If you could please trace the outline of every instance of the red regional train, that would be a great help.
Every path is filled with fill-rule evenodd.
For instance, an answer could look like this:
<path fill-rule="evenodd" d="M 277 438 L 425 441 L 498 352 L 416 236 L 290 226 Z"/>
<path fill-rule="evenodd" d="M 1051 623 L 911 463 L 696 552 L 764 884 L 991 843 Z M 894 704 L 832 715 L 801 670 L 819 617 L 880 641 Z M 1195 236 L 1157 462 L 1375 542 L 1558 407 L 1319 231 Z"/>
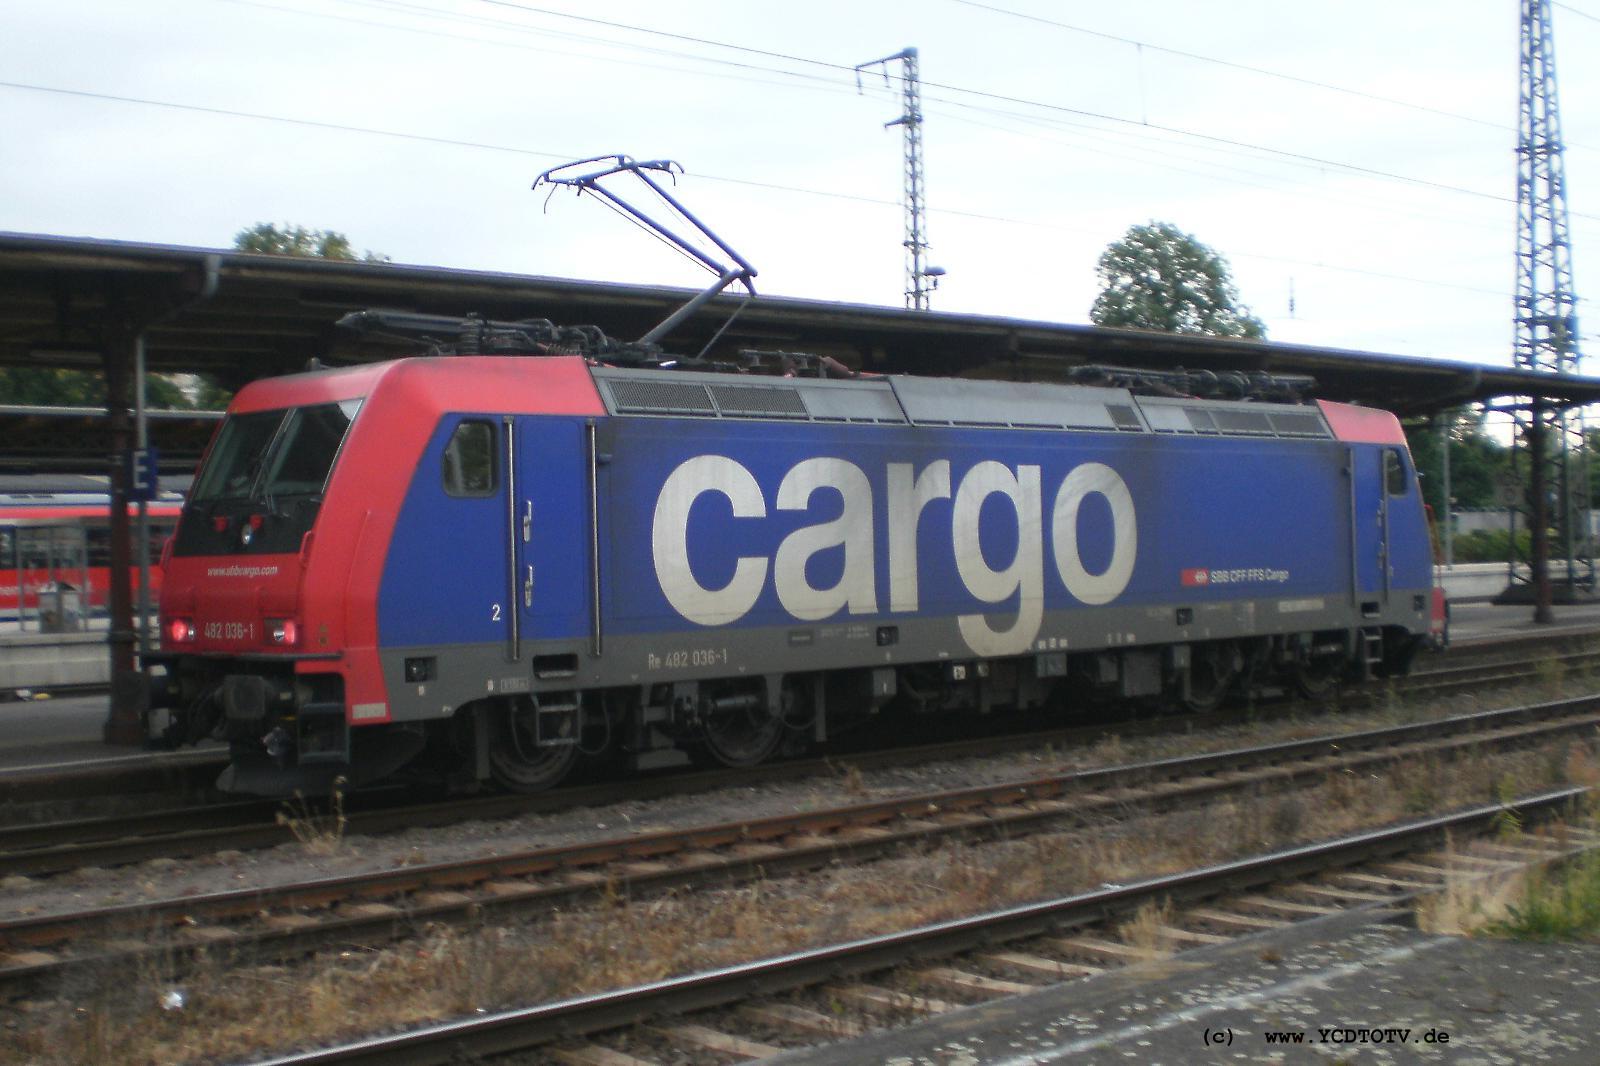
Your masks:
<path fill-rule="evenodd" d="M 106 610 L 111 586 L 109 496 L 104 493 L 42 489 L 22 491 L 0 491 L 0 621 L 17 623 L 24 628 L 58 629 L 70 626 L 69 612 L 80 620 Z M 158 564 L 164 543 L 174 532 L 183 502 L 179 493 L 167 493 L 148 505 L 152 603 L 160 593 L 161 574 Z M 138 574 L 135 566 L 131 592 L 136 603 Z M 129 505 L 130 522 L 136 508 Z"/>

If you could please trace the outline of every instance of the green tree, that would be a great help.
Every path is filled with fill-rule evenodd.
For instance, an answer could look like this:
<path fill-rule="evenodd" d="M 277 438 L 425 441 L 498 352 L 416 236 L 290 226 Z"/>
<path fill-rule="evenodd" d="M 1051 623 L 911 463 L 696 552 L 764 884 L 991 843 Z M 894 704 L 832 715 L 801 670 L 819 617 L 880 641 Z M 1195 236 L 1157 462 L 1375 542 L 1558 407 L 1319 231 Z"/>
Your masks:
<path fill-rule="evenodd" d="M 1497 478 L 1511 467 L 1511 450 L 1485 431 L 1482 413 L 1468 408 L 1456 408 L 1440 415 L 1448 428 L 1450 444 L 1450 490 L 1456 509 L 1493 508 L 1501 506 L 1496 494 Z M 1423 485 L 1424 498 L 1441 517 L 1444 512 L 1440 424 L 1436 419 L 1406 427 L 1406 436 Z"/>
<path fill-rule="evenodd" d="M 1098 261 L 1097 272 L 1103 287 L 1089 314 L 1095 325 L 1225 337 L 1264 339 L 1265 327 L 1241 302 L 1224 257 L 1169 223 L 1151 221 L 1148 225 L 1133 225 L 1122 239 L 1109 245 Z"/>
<path fill-rule="evenodd" d="M 0 369 L 0 403 L 42 406 L 103 406 L 106 398 L 105 380 L 102 374 L 69 369 L 25 367 Z M 165 376 L 151 374 L 146 376 L 146 401 L 152 408 L 191 409 L 196 407 L 175 382 Z"/>
<path fill-rule="evenodd" d="M 224 388 L 208 377 L 199 375 L 194 406 L 201 410 L 223 410 L 227 408 L 233 396 L 233 392 Z"/>
<path fill-rule="evenodd" d="M 285 224 L 281 227 L 271 223 L 259 223 L 254 226 L 240 231 L 234 236 L 234 249 L 250 253 L 322 258 L 353 261 L 358 258 L 349 240 L 344 234 L 330 230 L 309 230 L 301 226 Z M 367 250 L 360 258 L 370 262 L 388 262 L 390 257 Z"/>
<path fill-rule="evenodd" d="M 85 372 L 52 368 L 17 367 L 0 369 L 0 402 L 17 405 L 40 406 L 91 406 L 104 402 L 104 381 L 99 376 Z"/>

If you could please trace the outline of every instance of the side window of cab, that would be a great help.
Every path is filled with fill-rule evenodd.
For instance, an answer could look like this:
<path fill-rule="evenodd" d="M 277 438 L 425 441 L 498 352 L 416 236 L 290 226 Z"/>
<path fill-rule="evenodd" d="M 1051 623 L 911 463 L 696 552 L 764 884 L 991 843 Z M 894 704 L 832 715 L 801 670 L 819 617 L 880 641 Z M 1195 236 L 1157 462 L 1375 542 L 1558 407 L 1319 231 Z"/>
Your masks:
<path fill-rule="evenodd" d="M 442 479 L 445 492 L 452 497 L 483 497 L 493 495 L 498 483 L 496 432 L 493 423 L 486 420 L 468 419 L 459 424 L 446 444 L 442 459 Z"/>
<path fill-rule="evenodd" d="M 1384 470 L 1388 494 L 1392 497 L 1401 497 L 1407 495 L 1411 480 L 1404 461 L 1399 450 L 1390 448 L 1384 451 Z"/>

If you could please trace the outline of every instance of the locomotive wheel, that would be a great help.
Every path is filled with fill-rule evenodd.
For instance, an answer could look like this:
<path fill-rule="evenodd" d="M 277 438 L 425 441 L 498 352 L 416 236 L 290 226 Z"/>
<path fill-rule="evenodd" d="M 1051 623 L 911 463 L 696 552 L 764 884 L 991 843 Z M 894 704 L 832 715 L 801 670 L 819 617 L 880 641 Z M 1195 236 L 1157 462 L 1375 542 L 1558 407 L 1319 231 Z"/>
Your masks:
<path fill-rule="evenodd" d="M 764 711 L 734 710 L 713 715 L 706 720 L 700 740 L 691 753 L 696 762 L 738 768 L 755 766 L 772 756 L 785 736 L 785 726 L 781 715 L 769 715 Z"/>
<path fill-rule="evenodd" d="M 1293 679 L 1296 690 L 1306 699 L 1321 699 L 1333 693 L 1339 685 L 1343 663 L 1340 658 L 1326 656 L 1294 664 Z"/>
<path fill-rule="evenodd" d="M 538 709 L 533 701 L 524 697 L 511 700 L 488 712 L 490 727 L 489 763 L 492 777 L 499 786 L 509 791 L 529 793 L 545 790 L 559 783 L 571 770 L 579 757 L 579 745 L 574 743 L 575 715 L 552 715 L 544 725 L 545 731 L 570 742 L 553 746 L 538 746 Z"/>
<path fill-rule="evenodd" d="M 1238 656 L 1233 646 L 1225 643 L 1196 646 L 1193 651 L 1189 675 L 1189 694 L 1182 702 L 1185 709 L 1198 713 L 1214 711 L 1222 702 L 1238 673 Z"/>

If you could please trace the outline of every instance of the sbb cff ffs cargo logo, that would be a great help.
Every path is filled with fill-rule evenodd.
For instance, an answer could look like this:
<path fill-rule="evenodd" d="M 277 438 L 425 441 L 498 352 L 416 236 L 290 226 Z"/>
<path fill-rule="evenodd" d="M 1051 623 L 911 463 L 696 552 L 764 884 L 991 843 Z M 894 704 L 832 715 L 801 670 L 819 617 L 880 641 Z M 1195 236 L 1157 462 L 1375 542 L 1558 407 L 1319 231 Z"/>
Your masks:
<path fill-rule="evenodd" d="M 1132 496 L 1120 474 L 1101 462 L 1087 462 L 1072 468 L 1055 488 L 1047 517 L 1040 466 L 1023 464 L 1014 469 L 992 459 L 976 463 L 953 485 L 950 460 L 933 461 L 917 471 L 912 463 L 887 463 L 884 470 L 888 523 L 880 538 L 874 519 L 874 487 L 868 475 L 856 464 L 839 458 L 808 458 L 788 468 L 769 502 L 755 476 L 742 463 L 723 455 L 699 455 L 681 462 L 665 480 L 657 498 L 652 523 L 653 565 L 660 589 L 675 612 L 700 626 L 732 625 L 751 611 L 770 582 L 785 613 L 800 621 L 822 621 L 843 610 L 854 616 L 879 612 L 878 560 L 887 563 L 888 611 L 913 612 L 920 610 L 918 529 L 923 510 L 934 500 L 951 500 L 950 543 L 959 582 L 977 602 L 997 605 L 1017 597 L 1017 618 L 999 629 L 982 612 L 956 616 L 961 636 L 977 656 L 1016 654 L 1029 650 L 1040 629 L 1044 609 L 1044 522 L 1049 519 L 1054 573 L 1076 601 L 1093 606 L 1109 603 L 1122 593 L 1133 574 L 1137 552 L 1136 516 Z M 843 507 L 837 517 L 788 532 L 771 555 L 739 555 L 730 580 L 717 589 L 702 585 L 690 566 L 690 512 L 705 494 L 724 496 L 735 519 L 766 519 L 770 511 L 807 511 L 813 494 L 824 489 L 839 493 Z M 1097 574 L 1086 569 L 1077 541 L 1081 505 L 1092 495 L 1102 498 L 1111 515 L 1110 562 Z M 1008 565 L 995 569 L 982 552 L 979 515 L 993 497 L 1011 509 L 1017 528 L 1016 550 Z M 843 564 L 836 582 L 824 588 L 811 584 L 806 565 L 819 552 L 842 548 Z"/>
<path fill-rule="evenodd" d="M 1205 568 L 1184 569 L 1181 573 L 1181 584 L 1186 587 L 1202 587 L 1210 585 L 1210 571 Z"/>

